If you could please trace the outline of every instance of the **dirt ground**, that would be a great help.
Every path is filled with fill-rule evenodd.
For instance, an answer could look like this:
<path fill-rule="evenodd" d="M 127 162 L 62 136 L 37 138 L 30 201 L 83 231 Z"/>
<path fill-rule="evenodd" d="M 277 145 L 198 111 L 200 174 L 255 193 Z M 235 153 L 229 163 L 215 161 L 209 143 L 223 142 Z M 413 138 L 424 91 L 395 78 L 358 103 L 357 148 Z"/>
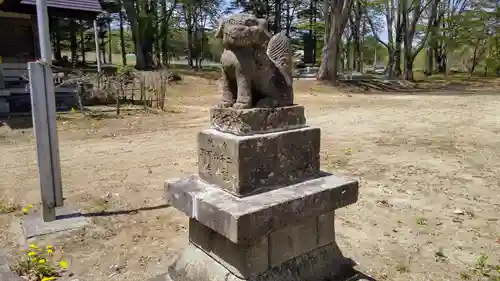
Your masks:
<path fill-rule="evenodd" d="M 322 128 L 322 165 L 324 170 L 357 179 L 360 183 L 360 198 L 356 204 L 338 211 L 336 221 L 337 239 L 343 254 L 359 263 L 358 269 L 377 280 L 500 280 L 496 267 L 500 263 L 500 95 L 495 87 L 476 91 L 471 96 L 466 89 L 435 93 L 392 93 L 346 94 L 310 81 L 298 81 L 296 87 L 296 101 L 306 106 L 308 124 Z M 174 209 L 165 206 L 163 183 L 166 179 L 188 175 L 196 171 L 196 132 L 208 125 L 208 108 L 217 102 L 216 85 L 214 81 L 186 77 L 184 81 L 172 88 L 168 95 L 169 112 L 162 114 L 131 113 L 120 118 L 82 119 L 76 114 L 61 116 L 58 124 L 63 182 L 67 206 L 78 206 L 91 215 L 91 225 L 85 229 L 44 238 L 37 243 L 54 245 L 60 255 L 69 260 L 71 276 L 60 280 L 99 281 L 140 281 L 163 273 L 187 243 L 186 217 Z M 5 125 L 0 127 L 0 203 L 22 206 L 39 202 L 36 156 L 32 129 L 14 129 Z M 0 246 L 14 255 L 21 251 L 16 231 L 20 210 L 10 214 L 0 215 Z M 481 256 L 489 258 L 481 263 Z M 17 126 L 13 120 L 9 125 Z"/>

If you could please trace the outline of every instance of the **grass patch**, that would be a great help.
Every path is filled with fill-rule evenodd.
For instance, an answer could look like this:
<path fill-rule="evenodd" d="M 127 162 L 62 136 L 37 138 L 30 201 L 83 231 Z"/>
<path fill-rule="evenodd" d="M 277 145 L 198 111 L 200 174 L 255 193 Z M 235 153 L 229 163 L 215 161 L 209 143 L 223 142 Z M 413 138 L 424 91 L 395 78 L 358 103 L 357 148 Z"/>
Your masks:
<path fill-rule="evenodd" d="M 20 206 L 15 204 L 10 203 L 6 203 L 2 201 L 0 201 L 0 214 L 7 214 L 15 212 L 20 209 Z"/>
<path fill-rule="evenodd" d="M 416 221 L 418 225 L 426 226 L 427 224 L 427 219 L 422 217 L 419 218 L 418 217 Z"/>
<path fill-rule="evenodd" d="M 409 269 L 407 265 L 401 263 L 396 265 L 396 271 L 398 271 L 400 273 L 408 273 L 409 271 Z"/>
<path fill-rule="evenodd" d="M 461 280 L 471 280 L 471 275 L 467 272 L 461 272 L 460 275 Z"/>
<path fill-rule="evenodd" d="M 44 248 L 40 248 L 35 244 L 31 244 L 29 248 L 11 269 L 13 272 L 27 280 L 34 281 L 43 281 L 56 280 L 56 278 L 62 276 L 62 274 L 68 267 L 68 262 L 61 260 L 57 263 L 54 257 L 54 247 L 49 245 Z"/>

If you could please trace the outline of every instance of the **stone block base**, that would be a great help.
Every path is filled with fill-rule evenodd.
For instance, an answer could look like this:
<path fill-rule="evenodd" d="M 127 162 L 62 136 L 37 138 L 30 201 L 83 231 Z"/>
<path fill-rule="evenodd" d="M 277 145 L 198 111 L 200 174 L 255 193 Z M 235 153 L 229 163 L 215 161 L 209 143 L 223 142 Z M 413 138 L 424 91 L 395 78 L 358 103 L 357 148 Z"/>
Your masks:
<path fill-rule="evenodd" d="M 256 195 L 240 198 L 226 192 L 218 187 L 206 183 L 197 176 L 193 176 L 179 180 L 167 181 L 165 185 L 167 202 L 191 218 L 196 220 L 234 243 L 243 244 L 250 243 L 270 233 L 274 233 L 271 240 L 283 230 L 285 235 L 294 230 L 286 228 L 312 218 L 320 219 L 323 214 L 332 213 L 337 209 L 355 203 L 358 197 L 358 182 L 326 174 L 319 178 L 314 179 Z M 316 231 L 318 225 L 314 219 L 311 223 L 312 231 Z"/>
<path fill-rule="evenodd" d="M 246 109 L 224 108 L 211 108 L 210 113 L 211 127 L 219 131 L 230 133 L 237 135 L 248 135 L 273 132 L 281 131 L 305 127 L 306 121 L 304 113 L 304 106 L 294 105 L 292 106 L 273 108 L 258 108 Z"/>
<path fill-rule="evenodd" d="M 317 216 L 313 216 L 296 223 L 290 225 L 282 229 L 273 231 L 246 243 L 235 243 L 211 229 L 202 224 L 194 219 L 190 219 L 189 230 L 189 241 L 201 249 L 215 260 L 220 263 L 236 276 L 242 279 L 248 278 L 262 274 L 271 268 L 279 266 L 284 263 L 320 248 L 335 242 L 334 223 L 334 213 L 332 212 Z"/>
<path fill-rule="evenodd" d="M 249 136 L 237 136 L 227 133 L 223 133 L 213 129 L 204 130 L 198 134 L 198 169 L 200 177 L 206 181 L 216 185 L 230 193 L 240 197 L 251 195 L 303 181 L 315 177 L 319 173 L 320 159 L 320 128 L 305 127 L 300 129 Z"/>
<path fill-rule="evenodd" d="M 280 265 L 269 269 L 259 275 L 246 278 L 241 278 L 237 276 L 198 247 L 190 243 L 181 256 L 174 265 L 170 267 L 166 276 L 154 279 L 160 281 L 247 281 L 313 281 L 338 280 L 337 275 L 342 275 L 343 269 L 352 266 L 352 261 L 346 259 L 342 256 L 338 246 L 334 243 L 325 246 L 314 250 L 284 263 Z"/>

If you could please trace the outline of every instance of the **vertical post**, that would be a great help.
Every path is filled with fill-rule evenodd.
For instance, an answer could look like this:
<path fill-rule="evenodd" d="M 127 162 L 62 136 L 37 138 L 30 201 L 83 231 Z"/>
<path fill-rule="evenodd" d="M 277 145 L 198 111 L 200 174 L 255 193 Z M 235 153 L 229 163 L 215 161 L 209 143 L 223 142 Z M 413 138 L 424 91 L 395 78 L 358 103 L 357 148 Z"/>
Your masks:
<path fill-rule="evenodd" d="M 59 156 L 56 123 L 56 114 L 53 75 L 50 67 L 42 63 L 36 62 L 30 62 L 28 65 L 29 73 L 32 111 L 32 115 L 35 133 L 38 163 L 38 169 L 41 191 L 43 220 L 47 222 L 56 220 L 55 208 L 63 205 L 61 178 L 59 162 Z"/>
<path fill-rule="evenodd" d="M 100 52 L 99 43 L 98 28 L 97 24 L 97 20 L 94 20 L 93 24 L 94 24 L 95 45 L 96 47 L 96 56 L 98 72 L 100 75 L 101 71 Z"/>
<path fill-rule="evenodd" d="M 55 91 L 53 81 L 53 75 L 50 66 L 52 62 L 52 53 L 50 40 L 48 14 L 47 5 L 46 0 L 36 0 L 37 18 L 41 59 L 44 63 L 28 63 L 33 122 L 35 129 L 35 136 L 37 144 L 38 169 L 42 198 L 42 212 L 43 220 L 47 222 L 55 220 L 56 218 L 55 208 L 63 206 L 63 200 L 58 142 L 57 138 L 56 121 Z"/>
<path fill-rule="evenodd" d="M 38 31 L 39 35 L 40 47 L 41 59 L 50 65 L 52 62 L 52 55 L 50 39 L 48 13 L 46 0 L 36 0 L 37 13 Z"/>
<path fill-rule="evenodd" d="M 94 20 L 93 24 L 94 26 L 95 45 L 95 50 L 97 65 L 98 74 L 97 77 L 97 86 L 98 90 L 100 88 L 101 72 L 100 52 L 99 43 L 98 31 L 97 24 L 97 20 Z"/>

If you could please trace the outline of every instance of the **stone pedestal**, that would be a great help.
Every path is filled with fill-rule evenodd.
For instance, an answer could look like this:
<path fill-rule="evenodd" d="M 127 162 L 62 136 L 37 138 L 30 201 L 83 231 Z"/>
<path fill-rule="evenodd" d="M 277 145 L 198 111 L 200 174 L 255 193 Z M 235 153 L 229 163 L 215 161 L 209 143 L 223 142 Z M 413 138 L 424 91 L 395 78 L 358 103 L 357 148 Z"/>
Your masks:
<path fill-rule="evenodd" d="M 275 280 L 292 281 L 314 281 L 333 280 L 344 259 L 335 243 L 334 214 L 336 209 L 355 203 L 358 197 L 358 183 L 321 172 L 319 168 L 320 138 L 320 129 L 306 127 L 303 106 L 293 106 L 273 109 L 211 109 L 211 128 L 203 131 L 198 134 L 198 174 L 184 179 L 166 181 L 167 202 L 189 216 L 189 245 L 179 260 L 169 268 L 166 280 L 179 281 L 211 281 L 242 280 L 265 281 Z"/>

